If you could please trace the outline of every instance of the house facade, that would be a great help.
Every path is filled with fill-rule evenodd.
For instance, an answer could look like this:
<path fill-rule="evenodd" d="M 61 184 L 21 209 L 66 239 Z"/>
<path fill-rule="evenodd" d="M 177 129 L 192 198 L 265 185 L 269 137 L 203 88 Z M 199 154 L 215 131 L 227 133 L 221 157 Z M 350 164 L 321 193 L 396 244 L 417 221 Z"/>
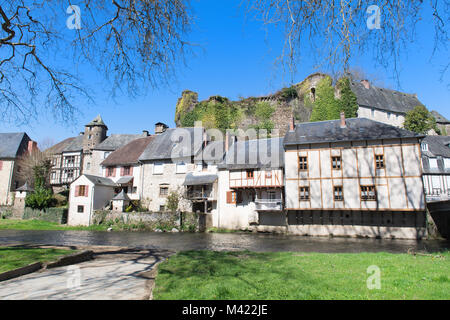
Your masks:
<path fill-rule="evenodd" d="M 218 209 L 213 218 L 213 225 L 219 228 L 236 229 L 255 229 L 259 231 L 274 231 L 285 228 L 284 207 L 284 176 L 283 172 L 284 156 L 282 138 L 239 141 L 234 142 L 227 148 L 224 161 L 218 165 L 219 174 L 218 193 Z"/>
<path fill-rule="evenodd" d="M 32 141 L 28 135 L 24 132 L 20 132 L 18 133 L 0 133 L 0 139 L 1 143 L 0 150 L 0 205 L 13 205 L 14 203 L 15 190 L 22 186 L 25 182 L 19 176 L 20 166 L 19 161 L 20 157 L 32 152 L 35 148 L 37 151 L 37 146 L 36 142 Z"/>
<path fill-rule="evenodd" d="M 450 200 L 450 137 L 446 136 L 427 136 L 422 140 L 421 145 L 423 172 L 423 176 L 424 188 L 427 202 L 443 201 Z"/>
<path fill-rule="evenodd" d="M 287 223 L 289 233 L 304 235 L 325 235 L 375 237 L 420 238 L 426 236 L 425 199 L 423 188 L 419 135 L 396 127 L 364 118 L 346 119 L 341 115 L 341 120 L 299 124 L 287 133 L 284 140 L 285 154 L 285 180 Z"/>

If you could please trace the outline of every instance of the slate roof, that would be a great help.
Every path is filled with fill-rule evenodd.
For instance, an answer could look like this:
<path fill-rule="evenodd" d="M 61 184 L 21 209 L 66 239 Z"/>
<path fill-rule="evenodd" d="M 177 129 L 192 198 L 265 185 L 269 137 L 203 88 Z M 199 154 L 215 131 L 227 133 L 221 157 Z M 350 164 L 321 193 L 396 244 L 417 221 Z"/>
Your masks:
<path fill-rule="evenodd" d="M 225 158 L 218 166 L 219 169 L 227 169 L 231 170 L 240 169 L 267 168 L 279 168 L 284 166 L 284 157 L 283 138 L 270 138 L 268 139 L 262 139 L 242 141 L 238 141 L 232 144 L 225 156 Z"/>
<path fill-rule="evenodd" d="M 138 163 L 139 158 L 144 151 L 148 144 L 153 140 L 155 136 L 146 137 L 137 139 L 130 142 L 111 153 L 100 165 L 106 166 L 123 165 L 134 164 Z"/>
<path fill-rule="evenodd" d="M 97 145 L 93 148 L 94 150 L 113 151 L 124 146 L 134 140 L 139 138 L 143 138 L 141 134 L 112 134 L 109 136 L 103 141 Z"/>
<path fill-rule="evenodd" d="M 51 154 L 59 154 L 65 152 L 73 152 L 82 151 L 83 149 L 83 135 L 78 135 L 80 136 L 72 137 L 68 138 L 62 141 L 47 149 L 46 151 L 50 153 Z"/>
<path fill-rule="evenodd" d="M 428 144 L 428 151 L 422 150 L 422 154 L 423 174 L 450 174 L 450 168 L 446 168 L 444 164 L 444 158 L 450 158 L 450 136 L 427 136 L 422 140 L 422 144 Z M 437 162 L 438 168 L 430 168 L 429 162 L 428 158 L 437 158 Z"/>
<path fill-rule="evenodd" d="M 293 132 L 288 131 L 285 136 L 284 141 L 284 145 L 298 145 L 314 143 L 326 143 L 346 141 L 353 141 L 372 140 L 396 138 L 420 138 L 424 136 L 410 131 L 380 122 L 364 118 L 351 118 L 346 120 L 346 128 L 340 128 L 340 120 L 334 120 L 315 122 L 303 123 L 297 124 Z"/>
<path fill-rule="evenodd" d="M 113 198 L 112 200 L 122 200 L 129 201 L 130 199 L 124 191 L 122 188 L 122 191 Z"/>
<path fill-rule="evenodd" d="M 188 173 L 185 178 L 183 185 L 200 185 L 211 184 L 215 182 L 217 180 L 218 176 L 215 174 L 198 174 Z"/>
<path fill-rule="evenodd" d="M 432 114 L 436 120 L 437 123 L 444 124 L 450 124 L 450 121 L 436 111 L 431 111 Z"/>
<path fill-rule="evenodd" d="M 225 153 L 225 142 L 223 141 L 212 141 L 207 144 L 205 148 L 203 149 L 202 158 L 205 163 L 212 164 L 217 164 L 223 161 Z"/>
<path fill-rule="evenodd" d="M 174 128 L 168 129 L 164 132 L 155 136 L 155 138 L 148 145 L 142 154 L 139 158 L 140 161 L 165 160 L 176 158 L 195 156 L 201 151 L 203 140 L 203 128 L 196 127 L 196 128 L 191 127 L 189 128 Z"/>
<path fill-rule="evenodd" d="M 118 185 L 114 182 L 114 181 L 109 178 L 85 174 L 81 175 L 84 176 L 89 180 L 96 185 L 110 186 L 113 187 Z"/>
<path fill-rule="evenodd" d="M 382 110 L 404 114 L 409 111 L 422 104 L 415 95 L 384 88 L 377 87 L 370 84 L 369 89 L 366 89 L 362 83 L 351 81 L 350 84 L 351 89 L 357 97 L 357 102 L 360 106 L 371 107 Z"/>
<path fill-rule="evenodd" d="M 31 140 L 25 132 L 19 132 L 17 133 L 0 133 L 0 158 L 4 158 L 11 159 L 15 158 L 21 154 L 24 151 L 23 148 L 27 148 L 27 142 Z"/>

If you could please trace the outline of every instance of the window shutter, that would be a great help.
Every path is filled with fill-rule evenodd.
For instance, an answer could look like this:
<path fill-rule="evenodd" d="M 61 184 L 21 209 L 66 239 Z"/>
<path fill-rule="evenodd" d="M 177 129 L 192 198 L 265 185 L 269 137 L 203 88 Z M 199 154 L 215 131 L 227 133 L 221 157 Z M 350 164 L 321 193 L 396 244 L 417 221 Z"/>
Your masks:
<path fill-rule="evenodd" d="M 232 203 L 232 191 L 228 191 L 227 194 L 227 203 Z"/>
<path fill-rule="evenodd" d="M 3 165 L 3 161 L 0 161 L 0 170 L 2 170 Z"/>
<path fill-rule="evenodd" d="M 79 186 L 75 186 L 75 197 L 78 197 L 79 195 L 79 191 L 80 187 Z"/>
<path fill-rule="evenodd" d="M 115 177 L 116 175 L 116 169 L 114 166 L 113 171 L 113 172 L 112 176 Z"/>
<path fill-rule="evenodd" d="M 129 175 L 132 176 L 133 174 L 133 166 L 130 166 Z"/>
<path fill-rule="evenodd" d="M 85 188 L 85 192 L 84 196 L 87 197 L 88 197 L 88 185 L 86 185 Z"/>
<path fill-rule="evenodd" d="M 120 176 L 123 176 L 124 174 L 124 167 L 121 167 Z"/>
<path fill-rule="evenodd" d="M 242 201 L 242 192 L 237 192 L 236 195 L 236 203 L 241 203 Z"/>

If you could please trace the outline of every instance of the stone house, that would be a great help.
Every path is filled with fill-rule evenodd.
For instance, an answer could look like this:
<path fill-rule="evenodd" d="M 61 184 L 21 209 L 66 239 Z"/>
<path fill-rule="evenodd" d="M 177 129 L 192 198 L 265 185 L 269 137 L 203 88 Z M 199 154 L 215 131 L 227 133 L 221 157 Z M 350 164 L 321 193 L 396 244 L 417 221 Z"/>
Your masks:
<path fill-rule="evenodd" d="M 436 111 L 431 111 L 432 114 L 436 120 L 436 124 L 438 128 L 441 132 L 441 135 L 446 136 L 450 135 L 450 121 Z"/>
<path fill-rule="evenodd" d="M 340 120 L 318 122 L 293 125 L 284 138 L 285 158 L 285 183 L 287 223 L 288 232 L 293 234 L 326 236 L 330 235 L 341 236 L 418 238 L 426 236 L 425 199 L 421 173 L 420 148 L 420 140 L 423 136 L 384 123 L 362 118 L 345 119 L 342 113 Z"/>
<path fill-rule="evenodd" d="M 163 128 L 148 145 L 142 154 L 139 158 L 139 162 L 142 163 L 142 204 L 151 211 L 166 211 L 167 197 L 171 192 L 177 192 L 181 195 L 185 195 L 185 186 L 186 174 L 202 169 L 203 163 L 201 157 L 203 148 L 206 144 L 205 132 L 203 128 L 195 127 L 196 128 Z M 180 210 L 184 211 L 188 211 L 192 210 L 192 203 L 183 197 L 180 203 Z"/>
<path fill-rule="evenodd" d="M 13 205 L 15 193 L 15 190 L 22 186 L 25 182 L 20 179 L 18 173 L 20 170 L 20 165 L 18 160 L 23 156 L 31 152 L 35 149 L 37 150 L 37 143 L 31 140 L 29 136 L 24 132 L 20 132 L 16 133 L 0 133 L 0 139 L 1 143 L 0 148 L 0 205 Z"/>
<path fill-rule="evenodd" d="M 213 225 L 219 228 L 236 229 L 248 229 L 253 228 L 260 231 L 273 231 L 285 227 L 284 202 L 284 161 L 283 138 L 266 139 L 239 141 L 234 142 L 226 151 L 225 159 L 218 166 L 219 175 L 218 192 L 218 210 L 213 216 Z"/>
<path fill-rule="evenodd" d="M 57 192 L 68 188 L 70 184 L 82 174 L 101 175 L 101 167 L 100 163 L 112 152 L 133 140 L 144 136 L 148 136 L 148 132 L 145 131 L 142 135 L 138 134 L 114 134 L 107 136 L 108 128 L 103 121 L 100 115 L 85 125 L 84 131 L 79 136 L 68 138 L 46 150 L 52 155 L 52 163 L 53 165 L 50 177 L 50 182 L 55 191 Z"/>
<path fill-rule="evenodd" d="M 427 202 L 450 200 L 450 137 L 446 136 L 426 136 L 421 143 L 424 188 Z"/>

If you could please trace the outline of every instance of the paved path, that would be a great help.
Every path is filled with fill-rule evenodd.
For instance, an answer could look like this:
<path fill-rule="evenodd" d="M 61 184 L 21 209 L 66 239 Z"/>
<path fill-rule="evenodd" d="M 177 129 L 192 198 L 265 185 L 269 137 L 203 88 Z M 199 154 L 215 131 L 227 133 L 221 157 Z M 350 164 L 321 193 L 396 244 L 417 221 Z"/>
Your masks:
<path fill-rule="evenodd" d="M 97 300 L 121 299 L 132 300 L 149 299 L 151 295 L 151 290 L 153 286 L 155 271 L 154 267 L 169 256 L 172 252 L 147 249 L 130 249 L 114 247 L 88 247 L 94 250 L 94 260 L 89 261 L 74 265 L 45 270 L 6 281 L 0 283 L 0 300 L 12 299 L 16 300 L 33 299 L 40 299 L 59 300 L 63 299 L 78 300 L 92 299 Z"/>

